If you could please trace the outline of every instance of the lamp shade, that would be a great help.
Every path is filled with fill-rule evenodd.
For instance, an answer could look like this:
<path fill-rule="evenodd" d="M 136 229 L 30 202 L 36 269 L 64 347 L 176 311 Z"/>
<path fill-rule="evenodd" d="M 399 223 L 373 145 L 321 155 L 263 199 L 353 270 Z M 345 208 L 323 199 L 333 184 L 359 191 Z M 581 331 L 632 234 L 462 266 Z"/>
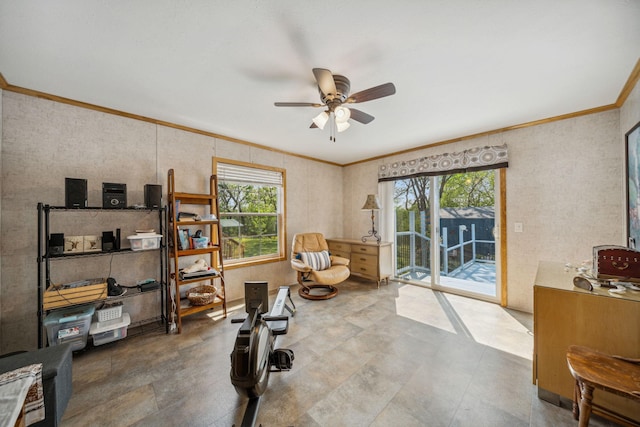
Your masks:
<path fill-rule="evenodd" d="M 334 111 L 336 122 L 340 123 L 344 123 L 348 121 L 350 117 L 350 111 L 348 108 L 341 106 L 337 106 Z"/>
<path fill-rule="evenodd" d="M 323 111 L 314 118 L 312 119 L 313 123 L 315 123 L 318 128 L 323 129 L 329 119 L 329 115 L 325 112 Z"/>
<path fill-rule="evenodd" d="M 348 128 L 350 127 L 350 123 L 346 122 L 337 122 L 336 120 L 336 127 L 338 132 L 342 132 Z"/>
<path fill-rule="evenodd" d="M 367 196 L 367 200 L 362 208 L 362 210 L 379 210 L 381 209 L 377 195 L 371 194 Z"/>

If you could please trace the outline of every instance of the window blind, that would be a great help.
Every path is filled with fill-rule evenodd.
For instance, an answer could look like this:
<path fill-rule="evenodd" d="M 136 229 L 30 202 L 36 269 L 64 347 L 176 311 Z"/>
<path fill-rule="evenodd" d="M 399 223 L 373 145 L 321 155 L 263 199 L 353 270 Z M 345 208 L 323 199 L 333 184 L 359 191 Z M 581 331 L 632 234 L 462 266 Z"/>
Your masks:
<path fill-rule="evenodd" d="M 225 182 L 243 184 L 256 184 L 282 186 L 283 184 L 283 177 L 281 172 L 257 167 L 250 167 L 225 163 L 217 163 L 217 175 L 219 180 Z"/>

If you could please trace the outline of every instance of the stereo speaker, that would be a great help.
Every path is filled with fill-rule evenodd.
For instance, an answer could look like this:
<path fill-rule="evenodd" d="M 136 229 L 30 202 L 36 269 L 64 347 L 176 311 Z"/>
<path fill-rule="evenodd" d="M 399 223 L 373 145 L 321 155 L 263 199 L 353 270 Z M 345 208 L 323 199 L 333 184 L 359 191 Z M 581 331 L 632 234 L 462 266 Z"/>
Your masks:
<path fill-rule="evenodd" d="M 105 231 L 107 232 L 102 232 L 102 251 L 107 252 L 105 251 L 110 251 L 114 249 L 114 236 L 112 231 Z"/>
<path fill-rule="evenodd" d="M 85 179 L 65 178 L 65 206 L 68 208 L 87 208 L 87 180 Z"/>
<path fill-rule="evenodd" d="M 49 240 L 49 255 L 62 255 L 64 252 L 64 233 L 51 233 Z"/>
<path fill-rule="evenodd" d="M 145 206 L 148 208 L 161 208 L 162 186 L 163 185 L 147 184 L 144 187 L 144 196 Z"/>
<path fill-rule="evenodd" d="M 114 249 L 119 250 L 121 249 L 121 231 L 119 227 L 117 230 L 116 228 L 116 233 L 114 243 Z"/>

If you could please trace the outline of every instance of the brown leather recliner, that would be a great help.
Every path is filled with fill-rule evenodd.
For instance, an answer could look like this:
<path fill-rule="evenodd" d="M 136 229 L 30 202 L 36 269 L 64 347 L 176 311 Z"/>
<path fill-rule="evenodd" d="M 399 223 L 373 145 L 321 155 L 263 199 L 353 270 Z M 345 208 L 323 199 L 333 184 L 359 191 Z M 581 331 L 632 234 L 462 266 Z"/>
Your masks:
<path fill-rule="evenodd" d="M 299 294 L 302 298 L 313 300 L 323 300 L 332 298 L 339 292 L 335 285 L 342 282 L 348 278 L 350 274 L 348 266 L 350 261 L 346 258 L 330 255 L 328 251 L 328 244 L 321 233 L 301 233 L 293 236 L 291 259 L 291 266 L 297 273 L 297 280 L 300 285 Z M 321 292 L 312 292 L 319 289 Z"/>

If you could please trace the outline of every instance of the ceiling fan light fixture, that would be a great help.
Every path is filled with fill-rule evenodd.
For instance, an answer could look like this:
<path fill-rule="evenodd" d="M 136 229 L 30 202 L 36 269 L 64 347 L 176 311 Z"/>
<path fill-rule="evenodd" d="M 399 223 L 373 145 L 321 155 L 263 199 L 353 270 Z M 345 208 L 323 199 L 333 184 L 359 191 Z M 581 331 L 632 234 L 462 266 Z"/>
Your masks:
<path fill-rule="evenodd" d="M 274 102 L 275 107 L 323 107 L 327 109 L 314 117 L 310 128 L 324 129 L 329 122 L 330 132 L 329 140 L 335 142 L 336 133 L 344 131 L 350 127 L 350 119 L 363 124 L 367 124 L 374 120 L 374 117 L 355 108 L 351 109 L 344 106 L 343 103 L 360 103 L 385 97 L 395 94 L 396 90 L 393 83 L 387 83 L 366 89 L 350 95 L 350 82 L 348 78 L 342 75 L 334 74 L 328 69 L 320 68 L 313 68 L 313 72 L 322 103 L 300 102 Z"/>
<path fill-rule="evenodd" d="M 314 118 L 312 120 L 313 122 L 318 128 L 323 129 L 329 119 L 329 115 L 324 111 L 323 111 Z"/>
<path fill-rule="evenodd" d="M 339 106 L 335 108 L 334 112 L 337 124 L 338 123 L 345 123 L 349 120 L 351 113 L 349 109 L 343 106 Z"/>
<path fill-rule="evenodd" d="M 336 127 L 338 132 L 342 132 L 350 127 L 350 123 L 345 121 L 346 122 L 340 122 L 336 121 Z"/>

